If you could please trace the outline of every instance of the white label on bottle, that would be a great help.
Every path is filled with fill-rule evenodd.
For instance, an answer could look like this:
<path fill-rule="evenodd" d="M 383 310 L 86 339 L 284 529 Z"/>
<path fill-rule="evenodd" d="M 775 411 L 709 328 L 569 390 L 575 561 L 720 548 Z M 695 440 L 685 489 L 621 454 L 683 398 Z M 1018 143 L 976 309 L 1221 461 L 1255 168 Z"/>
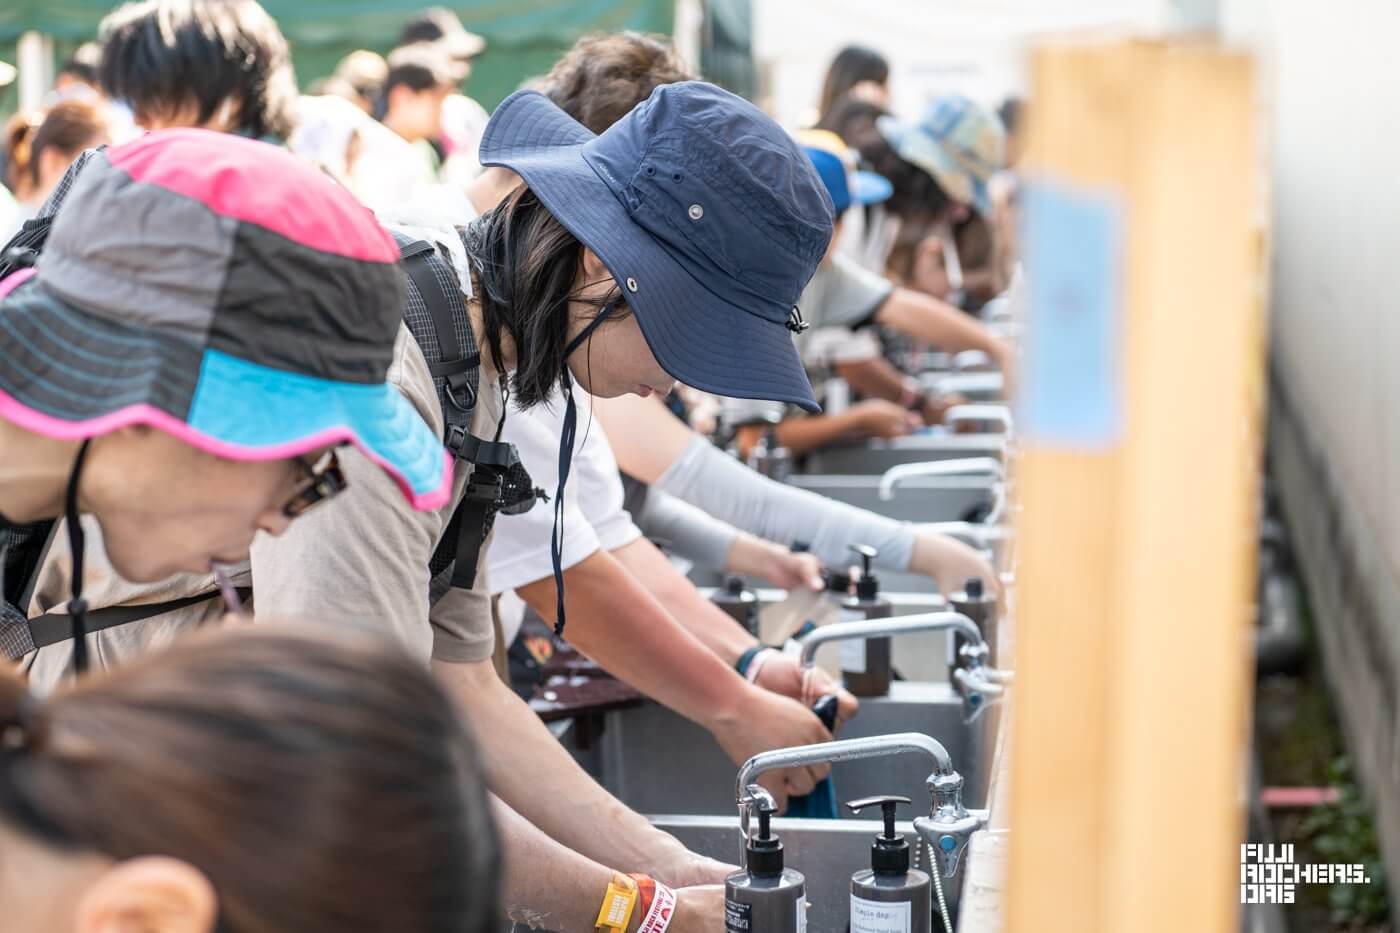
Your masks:
<path fill-rule="evenodd" d="M 866 672 L 866 641 L 862 639 L 852 639 L 840 643 L 841 668 L 843 672 L 861 674 Z M 843 609 L 840 613 L 839 622 L 865 621 L 865 614 L 855 610 Z"/>
<path fill-rule="evenodd" d="M 726 897 L 725 904 L 725 933 L 751 933 L 752 927 L 752 905 L 732 900 Z"/>
<path fill-rule="evenodd" d="M 910 901 L 886 902 L 869 900 L 852 895 L 850 902 L 850 933 L 911 933 L 912 905 Z"/>
<path fill-rule="evenodd" d="M 798 900 L 796 914 L 796 933 L 806 933 L 807 929 L 807 913 L 808 903 L 804 894 Z"/>

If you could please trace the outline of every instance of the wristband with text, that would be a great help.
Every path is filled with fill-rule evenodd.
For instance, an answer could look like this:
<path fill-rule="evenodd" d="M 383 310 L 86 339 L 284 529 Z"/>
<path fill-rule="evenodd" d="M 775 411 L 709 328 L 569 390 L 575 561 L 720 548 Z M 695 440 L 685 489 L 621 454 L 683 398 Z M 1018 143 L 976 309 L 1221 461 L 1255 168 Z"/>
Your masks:
<path fill-rule="evenodd" d="M 596 931 L 615 931 L 625 933 L 637 903 L 639 894 L 638 884 L 629 876 L 616 872 L 606 891 L 595 924 Z"/>
<path fill-rule="evenodd" d="M 655 893 L 653 901 L 642 921 L 637 933 L 664 933 L 673 918 L 677 901 L 675 892 L 658 881 L 655 885 Z"/>

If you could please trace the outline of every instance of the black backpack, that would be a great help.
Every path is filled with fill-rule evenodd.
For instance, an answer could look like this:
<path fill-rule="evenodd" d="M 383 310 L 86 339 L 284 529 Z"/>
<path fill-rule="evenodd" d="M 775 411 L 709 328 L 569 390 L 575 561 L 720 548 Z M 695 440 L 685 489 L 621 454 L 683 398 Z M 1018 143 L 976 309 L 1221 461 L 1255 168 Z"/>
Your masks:
<path fill-rule="evenodd" d="M 513 445 L 500 440 L 505 413 L 493 439 L 485 440 L 469 433 L 479 391 L 480 360 L 464 295 L 453 264 L 442 246 L 389 229 L 399 247 L 406 277 L 404 320 L 429 366 L 444 419 L 444 443 L 459 467 L 472 466 L 465 491 L 430 561 L 430 605 L 453 587 L 473 588 L 481 548 L 498 512 L 523 513 L 547 495 L 534 486 Z M 89 150 L 75 161 L 35 218 L 27 220 L 0 252 L 0 279 L 36 263 L 62 201 L 93 151 Z M 34 649 L 67 641 L 73 632 L 69 615 L 53 613 L 28 620 L 26 633 L 16 624 L 0 630 L 0 652 L 16 661 Z M 161 603 L 90 610 L 85 621 L 88 634 L 207 602 L 220 594 L 216 591 Z M 239 597 L 246 600 L 253 591 L 240 587 Z M 36 573 L 43 562 L 42 557 L 32 563 Z"/>

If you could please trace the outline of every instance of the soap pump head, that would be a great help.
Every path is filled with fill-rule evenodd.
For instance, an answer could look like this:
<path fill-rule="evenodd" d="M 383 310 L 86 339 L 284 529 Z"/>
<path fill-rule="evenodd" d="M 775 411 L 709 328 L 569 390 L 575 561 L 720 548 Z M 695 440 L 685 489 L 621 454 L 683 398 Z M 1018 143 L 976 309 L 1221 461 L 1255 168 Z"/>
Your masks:
<path fill-rule="evenodd" d="M 735 574 L 730 574 L 725 577 L 723 585 L 723 589 L 726 594 L 732 596 L 741 596 L 744 592 L 745 586 L 742 577 Z"/>
<path fill-rule="evenodd" d="M 861 557 L 861 567 L 860 576 L 856 584 L 856 594 L 858 598 L 868 600 L 877 598 L 879 591 L 878 579 L 874 574 L 872 568 L 872 562 L 878 555 L 878 550 L 868 545 L 858 544 L 849 548 Z"/>
<path fill-rule="evenodd" d="M 971 577 L 966 580 L 964 588 L 964 592 L 969 599 L 980 600 L 984 594 L 984 583 L 981 577 Z"/>
<path fill-rule="evenodd" d="M 863 809 L 877 804 L 881 807 L 884 826 L 882 833 L 877 836 L 871 850 L 871 869 L 878 875 L 904 875 L 909 871 L 910 861 L 909 846 L 907 840 L 895 831 L 896 809 L 899 804 L 910 804 L 910 799 L 902 796 L 888 795 L 865 798 L 848 802 L 847 806 L 854 813 L 858 813 Z"/>
<path fill-rule="evenodd" d="M 748 786 L 748 793 L 758 814 L 759 827 L 757 834 L 749 836 L 746 848 L 746 869 L 752 877 L 771 877 L 782 876 L 784 869 L 783 843 L 772 833 L 771 819 L 777 808 L 775 801 L 765 789 L 756 784 Z"/>

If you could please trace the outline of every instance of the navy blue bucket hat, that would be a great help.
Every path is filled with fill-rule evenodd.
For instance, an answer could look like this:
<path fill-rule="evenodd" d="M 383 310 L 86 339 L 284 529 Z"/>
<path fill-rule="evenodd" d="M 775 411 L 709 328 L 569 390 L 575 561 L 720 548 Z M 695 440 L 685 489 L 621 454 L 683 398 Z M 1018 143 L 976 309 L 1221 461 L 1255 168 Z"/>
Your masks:
<path fill-rule="evenodd" d="M 834 205 L 804 151 L 772 120 L 748 102 L 711 84 L 695 81 L 664 85 L 601 135 L 595 135 L 538 92 L 521 90 L 499 104 L 480 143 L 481 163 L 515 170 L 553 216 L 604 263 L 618 284 L 659 364 L 682 383 L 719 395 L 782 401 L 819 411 L 790 334 L 801 326 L 795 303 L 825 254 L 832 232 Z"/>

